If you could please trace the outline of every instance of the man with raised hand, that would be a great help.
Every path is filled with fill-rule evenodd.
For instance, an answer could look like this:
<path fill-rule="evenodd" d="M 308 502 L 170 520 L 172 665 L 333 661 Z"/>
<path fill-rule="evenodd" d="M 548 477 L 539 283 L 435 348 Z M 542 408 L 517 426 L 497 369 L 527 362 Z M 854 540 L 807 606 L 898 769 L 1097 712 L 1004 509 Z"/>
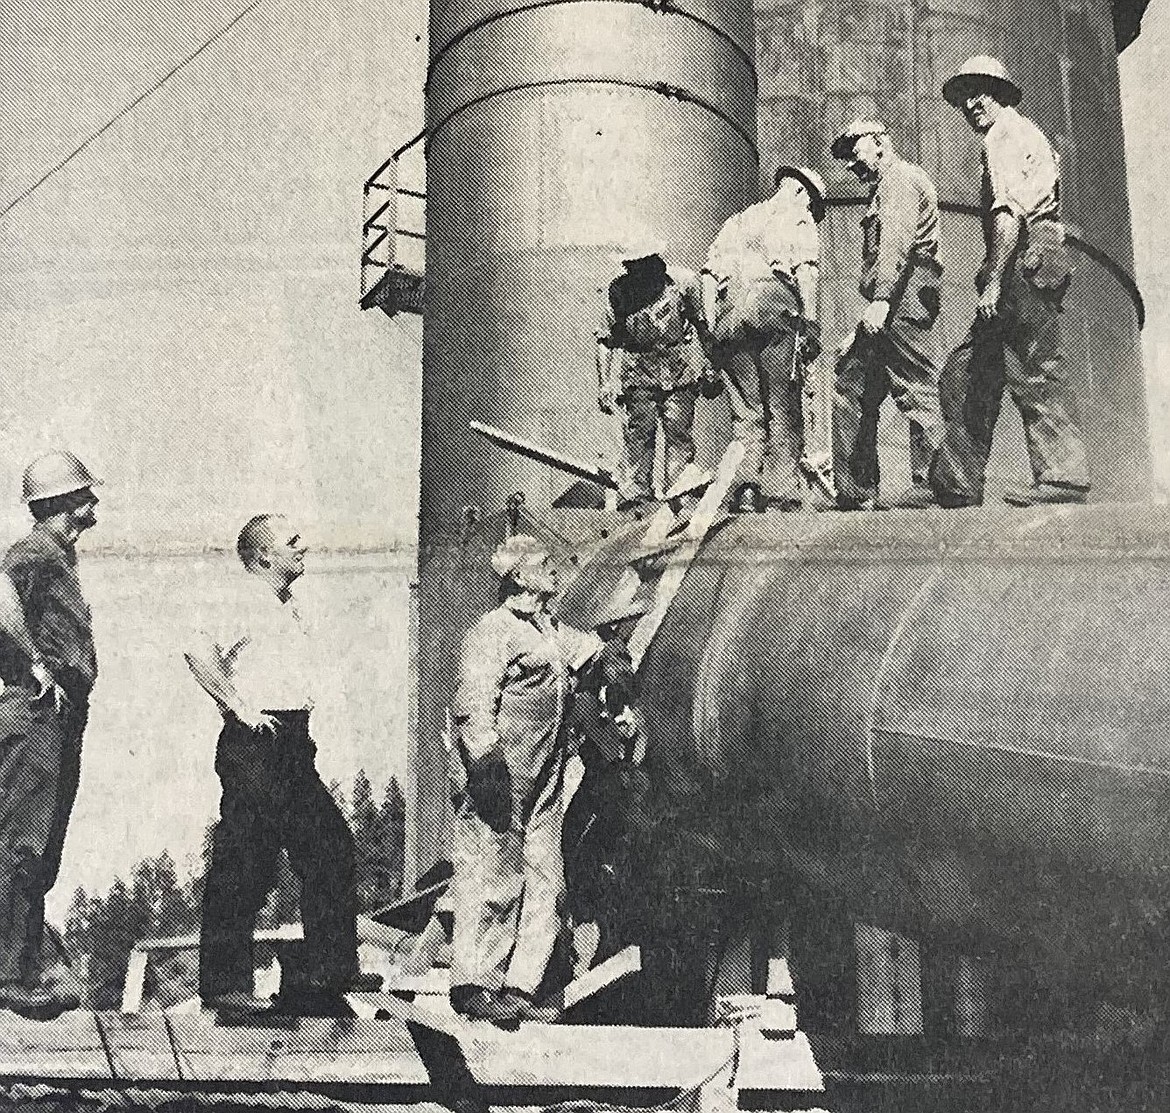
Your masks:
<path fill-rule="evenodd" d="M 336 1006 L 345 991 L 381 988 L 359 974 L 357 955 L 355 851 L 352 833 L 316 768 L 309 720 L 320 675 L 313 647 L 313 631 L 292 588 L 304 572 L 306 548 L 298 531 L 282 516 L 265 514 L 249 519 L 238 536 L 237 553 L 248 575 L 246 597 L 211 629 L 202 632 L 185 657 L 197 681 L 224 716 L 214 764 L 224 790 L 203 897 L 198 990 L 205 1005 L 228 1017 L 270 1012 L 273 1004 L 253 998 L 253 934 L 256 917 L 273 885 L 281 848 L 300 881 L 305 970 L 299 972 L 296 997 L 281 990 L 290 1012 Z"/>
<path fill-rule="evenodd" d="M 517 535 L 503 542 L 492 555 L 492 567 L 500 579 L 501 604 L 481 618 L 465 637 L 454 709 L 456 794 L 452 890 L 455 919 L 450 998 L 455 1010 L 465 1015 L 506 1025 L 525 1020 L 550 1020 L 556 1013 L 541 1000 L 551 960 L 564 927 L 564 871 L 562 848 L 570 700 L 578 673 L 605 650 L 599 637 L 559 622 L 550 606 L 558 583 L 548 548 L 533 536 Z"/>

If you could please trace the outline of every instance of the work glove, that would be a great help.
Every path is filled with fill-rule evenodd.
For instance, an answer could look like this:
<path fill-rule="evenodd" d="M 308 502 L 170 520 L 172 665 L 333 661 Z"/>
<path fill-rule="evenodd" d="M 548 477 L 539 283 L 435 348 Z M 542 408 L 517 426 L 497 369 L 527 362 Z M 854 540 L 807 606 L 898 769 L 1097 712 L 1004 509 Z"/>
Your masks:
<path fill-rule="evenodd" d="M 803 358 L 806 363 L 812 363 L 822 352 L 822 336 L 821 327 L 818 322 L 802 318 L 799 329 L 803 351 Z"/>
<path fill-rule="evenodd" d="M 477 814 L 495 833 L 504 833 L 511 827 L 512 811 L 511 775 L 503 755 L 498 751 L 493 751 L 470 762 L 467 774 L 467 793 Z"/>

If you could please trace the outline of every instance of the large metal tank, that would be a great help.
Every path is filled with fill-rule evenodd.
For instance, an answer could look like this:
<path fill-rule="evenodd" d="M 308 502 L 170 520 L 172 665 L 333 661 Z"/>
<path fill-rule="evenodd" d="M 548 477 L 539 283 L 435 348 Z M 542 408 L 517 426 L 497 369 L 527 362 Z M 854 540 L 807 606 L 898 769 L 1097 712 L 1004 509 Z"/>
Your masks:
<path fill-rule="evenodd" d="M 529 508 L 547 507 L 563 486 L 547 469 L 500 450 L 468 433 L 469 420 L 484 421 L 592 461 L 616 431 L 595 409 L 594 333 L 604 322 L 604 288 L 620 269 L 609 255 L 635 220 L 666 241 L 670 261 L 695 267 L 723 219 L 756 198 L 754 38 L 749 0 L 684 0 L 664 6 L 619 0 L 485 3 L 480 0 L 434 0 L 431 6 L 427 113 L 428 207 L 423 371 L 420 518 L 420 790 L 439 790 L 443 774 L 437 735 L 450 694 L 458 640 L 472 619 L 492 602 L 491 588 L 460 548 L 465 504 L 496 512 L 512 492 L 523 492 Z M 440 837 L 440 812 L 420 834 L 420 859 Z"/>
<path fill-rule="evenodd" d="M 737 517 L 716 531 L 689 572 L 641 666 L 649 730 L 648 777 L 657 801 L 649 811 L 649 868 L 678 881 L 752 893 L 752 904 L 812 891 L 862 920 L 933 938 L 1055 977 L 1080 963 L 1083 978 L 1126 968 L 1122 953 L 1148 961 L 1164 944 L 1170 884 L 1170 650 L 1164 628 L 1170 601 L 1170 509 L 1103 504 L 1018 514 L 1004 507 L 918 514 Z M 562 614 L 586 626 L 611 591 L 616 571 L 635 538 L 616 539 L 585 568 L 564 599 Z"/>
<path fill-rule="evenodd" d="M 862 193 L 857 181 L 828 153 L 828 142 L 855 116 L 885 119 L 900 153 L 924 167 L 937 183 L 944 212 L 941 230 L 945 276 L 942 325 L 949 350 L 963 335 L 975 312 L 972 276 L 982 257 L 981 231 L 973 209 L 979 201 L 980 163 L 978 139 L 961 116 L 942 99 L 941 84 L 971 54 L 992 54 L 1003 58 L 1025 92 L 1021 109 L 1042 127 L 1062 157 L 1065 218 L 1082 249 L 1077 255 L 1078 271 L 1065 306 L 1064 333 L 1069 372 L 1082 404 L 1097 498 L 1145 497 L 1149 490 L 1148 434 L 1139 337 L 1140 297 L 1135 286 L 1122 124 L 1118 87 L 1116 17 L 1123 46 L 1136 34 L 1137 6 L 1120 4 L 1117 14 L 1106 0 L 907 0 L 756 0 L 761 170 L 764 181 L 778 161 L 808 162 L 827 175 L 835 199 L 824 227 L 824 318 L 831 343 L 856 321 Z M 1017 415 L 1008 404 L 991 469 L 993 488 L 1028 477 Z M 893 489 L 907 482 L 905 421 L 885 420 L 883 461 Z"/>

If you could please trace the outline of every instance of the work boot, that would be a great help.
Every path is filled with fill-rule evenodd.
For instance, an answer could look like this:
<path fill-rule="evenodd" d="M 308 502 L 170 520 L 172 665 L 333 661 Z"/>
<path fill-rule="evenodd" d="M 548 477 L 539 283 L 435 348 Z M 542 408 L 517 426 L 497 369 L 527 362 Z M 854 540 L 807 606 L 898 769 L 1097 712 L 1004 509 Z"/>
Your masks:
<path fill-rule="evenodd" d="M 501 992 L 501 998 L 509 1008 L 514 1011 L 519 1021 L 523 1022 L 544 1023 L 553 1023 L 559 1018 L 560 1010 L 550 1005 L 538 1005 L 530 995 L 517 989 L 506 987 Z"/>
<path fill-rule="evenodd" d="M 1012 488 L 1005 492 L 1004 499 L 1008 504 L 1017 507 L 1069 504 L 1083 504 L 1088 502 L 1088 488 L 1054 483 L 1037 483 L 1027 488 Z"/>
<path fill-rule="evenodd" d="M 887 505 L 881 502 L 874 495 L 859 499 L 850 499 L 839 495 L 836 506 L 836 510 L 848 512 L 864 512 L 883 511 L 888 509 Z"/>
<path fill-rule="evenodd" d="M 741 483 L 736 490 L 731 502 L 731 507 L 734 512 L 741 513 L 764 512 L 766 504 L 759 485 L 755 483 Z"/>
<path fill-rule="evenodd" d="M 271 997 L 260 998 L 242 991 L 233 991 L 203 998 L 203 1007 L 216 1013 L 218 1019 L 230 1023 L 240 1023 L 274 1015 L 277 1010 Z"/>
<path fill-rule="evenodd" d="M 64 1011 L 73 1010 L 80 1007 L 84 994 L 84 989 L 73 970 L 63 962 L 57 962 L 44 970 L 39 979 L 40 987 L 47 991 L 59 1004 Z"/>
<path fill-rule="evenodd" d="M 935 493 L 930 487 L 923 484 L 914 484 L 888 503 L 890 509 L 906 509 L 919 510 L 937 507 L 941 506 Z"/>
<path fill-rule="evenodd" d="M 32 987 L 14 982 L 0 984 L 0 1007 L 27 1019 L 42 1021 L 54 1019 L 67 1010 L 49 989 L 39 986 Z"/>
<path fill-rule="evenodd" d="M 470 1019 L 488 1021 L 501 1028 L 513 1029 L 518 1026 L 520 1018 L 514 1002 L 505 998 L 502 993 L 493 992 L 482 987 L 471 985 L 452 986 L 448 996 L 454 1011 Z"/>

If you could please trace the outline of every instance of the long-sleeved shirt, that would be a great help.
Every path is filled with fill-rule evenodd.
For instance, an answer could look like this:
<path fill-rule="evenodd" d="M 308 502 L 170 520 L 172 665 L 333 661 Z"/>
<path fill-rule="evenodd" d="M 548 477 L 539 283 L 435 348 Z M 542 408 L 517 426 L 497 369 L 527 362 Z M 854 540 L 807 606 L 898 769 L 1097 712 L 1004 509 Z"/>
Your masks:
<path fill-rule="evenodd" d="M 861 294 L 871 300 L 889 300 L 895 292 L 908 266 L 915 262 L 937 259 L 939 240 L 939 213 L 936 187 L 923 169 L 895 156 L 885 167 L 870 196 L 869 207 L 863 221 L 863 264 L 860 285 Z"/>
<path fill-rule="evenodd" d="M 465 637 L 453 713 L 467 758 L 475 760 L 500 747 L 507 762 L 518 796 L 531 793 L 563 755 L 563 722 L 575 674 L 605 648 L 598 636 L 560 624 L 544 610 L 526 611 L 510 600 L 482 617 Z"/>
<path fill-rule="evenodd" d="M 995 212 L 1006 211 L 1022 220 L 1030 227 L 1041 221 L 1060 222 L 1059 160 L 1047 138 L 1038 126 L 1011 107 L 1005 106 L 983 139 L 983 175 L 982 192 L 985 234 L 990 244 L 991 224 Z"/>
<path fill-rule="evenodd" d="M 730 217 L 722 226 L 709 250 L 705 269 L 716 277 L 737 281 L 743 285 L 772 280 L 777 271 L 791 277 L 802 264 L 818 264 L 820 251 L 817 226 L 806 204 L 778 194 Z"/>
<path fill-rule="evenodd" d="M 76 551 L 73 546 L 63 544 L 43 525 L 38 524 L 23 538 L 12 545 L 0 564 L 0 572 L 9 576 L 22 606 L 29 634 L 52 674 L 74 700 L 87 698 L 97 675 L 97 662 L 93 639 L 91 613 L 83 594 L 78 576 Z M 0 675 L 6 683 L 28 684 L 28 662 L 4 639 L 0 637 Z"/>

